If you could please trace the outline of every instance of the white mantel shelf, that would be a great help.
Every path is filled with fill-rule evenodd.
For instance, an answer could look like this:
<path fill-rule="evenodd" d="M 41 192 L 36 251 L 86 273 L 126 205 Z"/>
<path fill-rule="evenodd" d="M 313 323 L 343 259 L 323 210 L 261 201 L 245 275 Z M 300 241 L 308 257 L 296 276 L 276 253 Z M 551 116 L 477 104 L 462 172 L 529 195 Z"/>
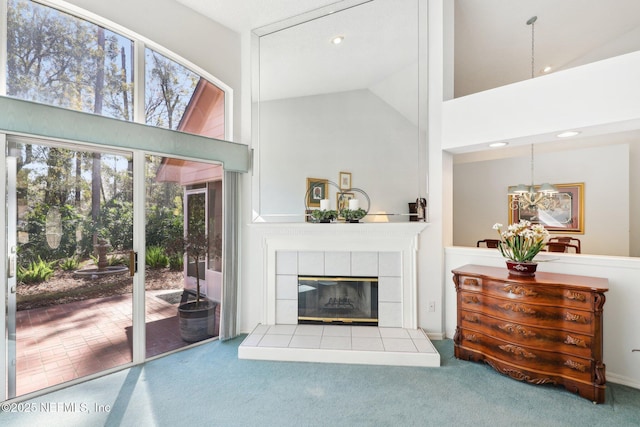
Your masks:
<path fill-rule="evenodd" d="M 336 250 L 336 238 L 346 242 L 350 250 L 366 250 L 371 249 L 371 240 L 386 240 L 388 244 L 392 244 L 389 250 L 397 249 L 406 245 L 407 239 L 416 238 L 427 227 L 429 223 L 419 222 L 387 223 L 351 223 L 338 222 L 334 223 L 253 223 L 248 225 L 262 235 L 264 239 L 276 239 L 280 236 L 293 240 L 298 236 L 309 240 L 309 249 L 318 250 Z M 299 249 L 299 247 L 287 247 L 287 243 L 283 242 L 283 246 L 278 249 Z M 417 245 L 417 241 L 413 244 Z"/>

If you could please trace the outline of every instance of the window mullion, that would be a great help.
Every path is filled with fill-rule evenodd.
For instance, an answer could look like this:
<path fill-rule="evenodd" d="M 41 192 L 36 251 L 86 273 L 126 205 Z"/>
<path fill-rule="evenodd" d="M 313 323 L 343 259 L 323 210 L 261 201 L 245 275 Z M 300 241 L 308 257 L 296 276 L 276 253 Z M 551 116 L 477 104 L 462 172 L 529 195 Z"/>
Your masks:
<path fill-rule="evenodd" d="M 134 65 L 134 92 L 133 121 L 142 124 L 146 123 L 145 112 L 145 43 L 137 39 L 134 42 L 134 51 L 133 55 Z"/>

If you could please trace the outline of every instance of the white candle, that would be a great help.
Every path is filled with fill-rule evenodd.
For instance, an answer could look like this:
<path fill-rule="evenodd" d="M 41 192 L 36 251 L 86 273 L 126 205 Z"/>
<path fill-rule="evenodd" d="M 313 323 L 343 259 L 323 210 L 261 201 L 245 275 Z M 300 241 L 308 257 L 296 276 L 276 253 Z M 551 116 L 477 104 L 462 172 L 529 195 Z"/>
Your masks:
<path fill-rule="evenodd" d="M 330 206 L 329 205 L 329 199 L 324 199 L 320 200 L 320 209 L 323 210 L 329 210 Z"/>
<path fill-rule="evenodd" d="M 350 199 L 349 202 L 349 209 L 351 210 L 355 210 L 359 209 L 359 203 L 358 199 Z"/>

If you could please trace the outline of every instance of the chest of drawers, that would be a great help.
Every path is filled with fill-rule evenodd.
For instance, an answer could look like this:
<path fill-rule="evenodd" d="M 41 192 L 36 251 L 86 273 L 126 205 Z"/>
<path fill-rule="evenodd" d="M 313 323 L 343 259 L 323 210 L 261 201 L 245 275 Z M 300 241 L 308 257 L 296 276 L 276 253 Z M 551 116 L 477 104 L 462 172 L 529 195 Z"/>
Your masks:
<path fill-rule="evenodd" d="M 606 385 L 605 366 L 602 360 L 603 326 L 602 315 L 608 283 L 607 279 L 582 276 L 538 272 L 534 277 L 509 276 L 507 269 L 474 265 L 466 265 L 452 271 L 457 293 L 457 326 L 454 338 L 454 355 L 460 359 L 485 362 L 499 372 L 518 380 L 536 384 L 551 384 L 560 385 L 596 403 L 604 403 Z"/>

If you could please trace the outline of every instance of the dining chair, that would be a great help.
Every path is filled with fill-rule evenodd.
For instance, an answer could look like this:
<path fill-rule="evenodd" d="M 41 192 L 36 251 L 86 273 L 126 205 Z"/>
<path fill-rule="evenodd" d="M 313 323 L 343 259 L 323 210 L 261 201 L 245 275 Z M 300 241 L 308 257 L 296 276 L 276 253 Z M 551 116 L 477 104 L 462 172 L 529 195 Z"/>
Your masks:
<path fill-rule="evenodd" d="M 477 247 L 482 247 L 482 245 L 487 248 L 498 248 L 498 244 L 500 240 L 496 239 L 485 239 L 477 241 Z"/>

